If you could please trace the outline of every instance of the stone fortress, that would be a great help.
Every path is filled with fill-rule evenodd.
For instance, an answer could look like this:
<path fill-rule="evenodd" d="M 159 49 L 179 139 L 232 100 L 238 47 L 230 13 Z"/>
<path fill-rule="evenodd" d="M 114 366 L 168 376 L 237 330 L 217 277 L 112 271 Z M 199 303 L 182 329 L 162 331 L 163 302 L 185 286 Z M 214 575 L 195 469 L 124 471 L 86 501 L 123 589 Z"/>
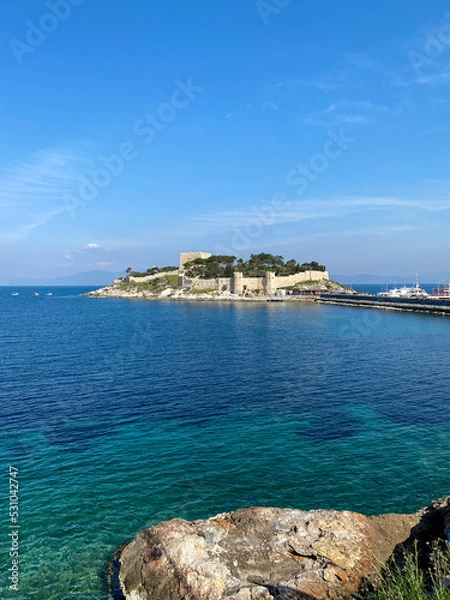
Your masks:
<path fill-rule="evenodd" d="M 281 289 L 293 286 L 298 283 L 310 281 L 312 280 L 317 281 L 328 280 L 329 276 L 327 271 L 308 271 L 288 276 L 276 277 L 274 272 L 266 272 L 264 277 L 243 277 L 243 273 L 235 272 L 233 277 L 227 278 L 206 279 L 192 278 L 185 277 L 185 264 L 199 258 L 205 259 L 210 257 L 211 253 L 201 252 L 180 252 L 179 284 L 182 288 L 212 290 L 223 292 L 227 291 L 238 295 L 242 295 L 248 292 L 254 292 L 258 290 L 266 295 L 271 295 L 276 293 L 277 289 Z"/>
<path fill-rule="evenodd" d="M 129 275 L 123 280 L 129 283 L 142 283 L 159 278 L 163 275 L 178 275 L 178 286 L 190 290 L 203 290 L 223 292 L 229 292 L 238 295 L 243 295 L 249 292 L 260 292 L 266 295 L 276 294 L 277 290 L 291 287 L 299 283 L 311 281 L 322 281 L 329 280 L 329 275 L 327 271 L 318 271 L 310 270 L 288 276 L 277 276 L 272 272 L 266 272 L 264 277 L 244 277 L 242 273 L 236 271 L 232 277 L 208 279 L 194 278 L 187 277 L 185 273 L 185 265 L 198 258 L 205 259 L 212 255 L 206 252 L 181 252 L 179 269 L 161 274 L 138 277 Z"/>

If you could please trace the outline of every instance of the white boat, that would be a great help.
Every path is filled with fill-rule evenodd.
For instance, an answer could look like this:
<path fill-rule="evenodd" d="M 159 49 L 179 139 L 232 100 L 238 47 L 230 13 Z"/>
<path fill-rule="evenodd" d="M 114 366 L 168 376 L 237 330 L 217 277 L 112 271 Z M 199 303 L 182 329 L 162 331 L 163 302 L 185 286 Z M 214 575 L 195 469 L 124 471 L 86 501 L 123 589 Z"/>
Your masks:
<path fill-rule="evenodd" d="M 32 296 L 39 296 L 39 293 L 37 292 L 32 292 Z"/>
<path fill-rule="evenodd" d="M 14 292 L 13 291 L 12 296 L 18 296 L 19 294 L 19 292 Z"/>
<path fill-rule="evenodd" d="M 44 295 L 48 296 L 52 296 L 54 294 L 52 292 L 48 292 Z"/>
<path fill-rule="evenodd" d="M 416 276 L 415 285 L 411 287 L 403 286 L 400 288 L 395 288 L 381 292 L 377 294 L 378 297 L 387 298 L 428 298 L 431 296 L 427 292 L 420 287 L 419 283 L 418 272 L 416 272 Z"/>

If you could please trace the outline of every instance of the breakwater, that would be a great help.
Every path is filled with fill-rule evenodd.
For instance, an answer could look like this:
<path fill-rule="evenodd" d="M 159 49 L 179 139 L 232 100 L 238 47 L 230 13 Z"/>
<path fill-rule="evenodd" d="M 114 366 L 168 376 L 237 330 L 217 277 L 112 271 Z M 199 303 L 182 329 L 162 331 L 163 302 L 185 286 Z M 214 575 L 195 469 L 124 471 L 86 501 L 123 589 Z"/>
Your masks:
<path fill-rule="evenodd" d="M 320 303 L 369 308 L 400 311 L 405 312 L 416 312 L 441 315 L 450 316 L 450 299 L 426 298 L 389 298 L 360 294 L 351 295 L 347 294 L 323 294 L 316 301 Z"/>

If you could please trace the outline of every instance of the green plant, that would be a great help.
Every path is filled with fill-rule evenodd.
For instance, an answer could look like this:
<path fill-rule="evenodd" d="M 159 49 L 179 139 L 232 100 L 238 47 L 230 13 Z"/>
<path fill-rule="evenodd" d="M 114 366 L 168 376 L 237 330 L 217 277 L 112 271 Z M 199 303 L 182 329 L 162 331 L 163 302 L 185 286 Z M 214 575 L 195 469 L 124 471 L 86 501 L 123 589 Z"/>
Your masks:
<path fill-rule="evenodd" d="M 416 543 L 411 551 L 405 553 L 401 560 L 392 560 L 384 569 L 374 590 L 369 596 L 369 600 L 450 600 L 450 589 L 449 585 L 450 571 L 450 546 L 447 542 L 444 547 L 435 544 L 431 557 L 431 564 L 423 568 L 421 562 L 421 556 Z"/>
<path fill-rule="evenodd" d="M 432 572 L 433 590 L 433 595 L 436 600 L 450 600 L 450 543 L 448 542 L 443 546 L 435 545 L 432 555 L 432 564 L 433 568 Z"/>
<path fill-rule="evenodd" d="M 178 278 L 179 278 L 178 274 L 174 274 L 176 275 L 165 275 L 164 277 L 171 286 L 174 287 L 178 285 Z"/>

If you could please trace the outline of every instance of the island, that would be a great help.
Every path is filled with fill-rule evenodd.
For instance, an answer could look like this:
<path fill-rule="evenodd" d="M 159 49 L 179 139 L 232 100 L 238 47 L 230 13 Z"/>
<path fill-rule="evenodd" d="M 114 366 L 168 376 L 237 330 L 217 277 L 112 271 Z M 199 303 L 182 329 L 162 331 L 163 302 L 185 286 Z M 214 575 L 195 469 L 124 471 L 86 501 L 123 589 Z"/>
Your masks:
<path fill-rule="evenodd" d="M 350 289 L 330 279 L 326 267 L 315 261 L 300 263 L 294 259 L 285 261 L 283 256 L 264 253 L 252 254 L 247 261 L 226 255 L 212 255 L 206 252 L 181 252 L 179 266 L 153 267 L 144 272 L 135 272 L 130 266 L 125 277 L 114 280 L 112 284 L 86 294 L 90 297 L 101 298 L 119 297 L 124 298 L 182 300 L 205 300 L 228 301 L 233 300 L 256 301 L 313 301 L 323 292 L 344 293 L 353 293 Z"/>

